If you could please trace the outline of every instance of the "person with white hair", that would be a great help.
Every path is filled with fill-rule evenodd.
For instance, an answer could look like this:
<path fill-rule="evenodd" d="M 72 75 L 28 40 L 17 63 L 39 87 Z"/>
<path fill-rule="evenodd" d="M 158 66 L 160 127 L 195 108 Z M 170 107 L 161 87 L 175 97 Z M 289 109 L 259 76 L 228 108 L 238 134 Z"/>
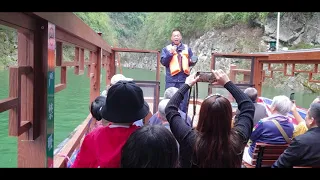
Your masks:
<path fill-rule="evenodd" d="M 161 100 L 158 106 L 159 119 L 161 120 L 161 124 L 167 128 L 167 129 L 171 131 L 170 128 L 170 126 L 166 118 L 165 109 L 170 99 L 165 99 Z"/>
<path fill-rule="evenodd" d="M 128 81 L 133 81 L 133 80 L 132 78 L 128 78 L 121 74 L 116 74 L 111 78 L 110 85 L 111 86 L 107 86 L 105 90 L 101 92 L 101 96 L 105 96 L 105 97 L 107 96 L 107 92 L 110 87 L 115 84 L 119 81 L 121 80 Z"/>
<path fill-rule="evenodd" d="M 251 143 L 250 147 L 246 147 L 244 150 L 243 159 L 248 164 L 252 165 L 252 161 L 253 153 L 256 143 L 257 142 L 269 144 L 290 144 L 294 129 L 293 124 L 289 120 L 288 114 L 291 110 L 292 106 L 292 102 L 287 96 L 281 95 L 279 96 L 274 96 L 270 111 L 271 112 L 271 116 L 265 118 L 259 121 L 255 127 L 250 137 Z"/>
<path fill-rule="evenodd" d="M 108 91 L 108 89 L 113 85 L 120 81 L 133 81 L 133 79 L 132 78 L 128 78 L 126 77 L 122 74 L 115 74 L 111 79 L 109 88 L 108 85 L 105 90 L 101 93 L 101 96 L 105 96 L 106 98 Z M 142 118 L 141 120 L 137 120 L 135 123 L 134 121 L 134 125 L 141 127 L 144 125 Z"/>
<path fill-rule="evenodd" d="M 149 123 L 147 124 L 154 125 L 162 124 L 162 120 L 161 120 L 159 111 L 160 105 L 159 103 L 158 111 L 149 119 Z M 179 89 L 175 87 L 170 87 L 166 89 L 164 93 L 164 97 L 163 100 L 167 99 L 171 99 L 173 96 Z M 179 109 L 179 112 L 181 116 L 185 121 L 185 123 L 189 126 L 191 126 L 191 119 L 188 115 L 186 120 L 186 113 L 185 113 Z"/>
<path fill-rule="evenodd" d="M 159 119 L 161 120 L 160 125 L 164 126 L 166 128 L 171 132 L 170 124 L 169 123 L 166 117 L 165 109 L 167 105 L 170 100 L 170 98 L 166 99 L 161 100 L 158 106 Z M 180 147 L 180 146 L 177 140 L 178 150 Z"/>

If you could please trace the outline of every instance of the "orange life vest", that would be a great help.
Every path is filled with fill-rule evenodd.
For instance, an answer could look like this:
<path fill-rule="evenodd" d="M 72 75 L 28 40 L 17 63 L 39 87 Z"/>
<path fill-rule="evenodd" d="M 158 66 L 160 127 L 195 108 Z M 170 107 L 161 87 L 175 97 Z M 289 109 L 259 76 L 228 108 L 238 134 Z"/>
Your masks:
<path fill-rule="evenodd" d="M 181 53 L 182 59 L 182 68 L 184 73 L 188 75 L 190 74 L 189 63 L 189 62 L 188 46 L 184 45 L 185 48 L 184 49 Z M 172 58 L 169 65 L 170 69 L 171 76 L 173 76 L 177 74 L 181 71 L 180 65 L 178 59 L 178 53 L 175 52 L 175 53 Z M 172 47 L 172 46 L 171 44 L 167 46 L 169 52 Z"/>

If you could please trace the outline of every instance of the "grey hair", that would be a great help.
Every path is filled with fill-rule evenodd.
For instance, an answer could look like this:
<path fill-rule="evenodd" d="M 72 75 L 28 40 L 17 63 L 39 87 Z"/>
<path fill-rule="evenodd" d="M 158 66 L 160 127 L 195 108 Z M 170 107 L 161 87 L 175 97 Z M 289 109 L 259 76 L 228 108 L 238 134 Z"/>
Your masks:
<path fill-rule="evenodd" d="M 251 87 L 248 88 L 244 90 L 244 93 L 247 94 L 252 101 L 256 101 L 257 97 L 258 97 L 258 93 L 256 89 Z"/>
<path fill-rule="evenodd" d="M 108 90 L 110 89 L 111 85 L 107 85 L 105 91 L 104 89 L 101 93 L 101 96 L 107 97 Z"/>
<path fill-rule="evenodd" d="M 179 89 L 175 87 L 170 87 L 166 89 L 164 93 L 164 99 L 171 99 L 173 96 Z"/>
<path fill-rule="evenodd" d="M 310 117 L 314 118 L 318 126 L 320 125 L 320 103 L 312 103 L 310 106 L 310 108 L 308 114 Z"/>
<path fill-rule="evenodd" d="M 165 109 L 170 99 L 164 99 L 162 100 L 161 100 L 158 106 L 159 115 L 164 119 L 166 120 L 166 118 Z"/>
<path fill-rule="evenodd" d="M 287 116 L 287 115 L 291 110 L 292 106 L 292 102 L 287 96 L 281 95 L 279 96 L 275 96 L 273 99 L 273 101 L 271 105 L 271 108 L 275 108 L 276 111 L 281 114 L 285 116 Z"/>
<path fill-rule="evenodd" d="M 320 96 L 317 96 L 312 103 L 320 103 Z"/>

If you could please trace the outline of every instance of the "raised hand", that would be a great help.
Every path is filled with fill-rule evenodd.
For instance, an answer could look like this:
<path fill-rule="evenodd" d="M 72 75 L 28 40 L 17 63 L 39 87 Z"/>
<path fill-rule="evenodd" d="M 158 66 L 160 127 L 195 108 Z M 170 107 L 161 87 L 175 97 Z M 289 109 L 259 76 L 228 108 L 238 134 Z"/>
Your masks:
<path fill-rule="evenodd" d="M 172 46 L 170 50 L 170 53 L 175 54 L 176 54 L 176 52 L 177 46 Z"/>
<path fill-rule="evenodd" d="M 194 74 L 188 76 L 185 81 L 185 83 L 189 85 L 190 87 L 194 85 L 199 79 L 199 76 L 196 77 L 196 73 L 192 73 Z"/>
<path fill-rule="evenodd" d="M 217 81 L 211 84 L 217 85 L 221 85 L 224 86 L 226 83 L 230 81 L 229 77 L 227 75 L 223 70 L 219 69 L 220 70 L 212 70 L 212 72 L 216 78 Z"/>

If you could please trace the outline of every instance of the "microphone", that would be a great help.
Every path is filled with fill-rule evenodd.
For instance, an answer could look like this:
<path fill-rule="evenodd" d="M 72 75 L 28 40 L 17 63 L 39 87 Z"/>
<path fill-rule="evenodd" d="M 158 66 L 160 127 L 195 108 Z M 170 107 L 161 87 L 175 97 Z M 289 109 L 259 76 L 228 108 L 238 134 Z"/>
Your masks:
<path fill-rule="evenodd" d="M 177 49 L 177 45 L 175 43 L 174 48 L 176 51 Z"/>
<path fill-rule="evenodd" d="M 196 64 L 198 60 L 198 56 L 192 56 L 191 58 L 191 62 L 194 64 Z"/>

